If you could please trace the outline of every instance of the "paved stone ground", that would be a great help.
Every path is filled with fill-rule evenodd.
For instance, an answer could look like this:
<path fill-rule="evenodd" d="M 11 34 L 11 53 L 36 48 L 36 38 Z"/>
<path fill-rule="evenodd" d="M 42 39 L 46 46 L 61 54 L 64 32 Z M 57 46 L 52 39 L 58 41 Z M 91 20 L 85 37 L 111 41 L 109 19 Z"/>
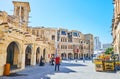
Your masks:
<path fill-rule="evenodd" d="M 91 61 L 87 61 L 84 63 L 81 61 L 77 61 L 76 63 L 73 59 L 72 61 L 62 61 L 62 63 L 60 67 L 60 71 L 54 71 L 54 66 L 49 65 L 47 64 L 44 66 L 36 66 L 38 65 L 34 66 L 26 67 L 26 69 L 15 74 L 17 76 L 6 76 L 0 77 L 0 79 L 120 79 L 120 71 L 116 72 L 117 73 L 113 72 L 96 72 L 95 69 L 94 65 Z"/>

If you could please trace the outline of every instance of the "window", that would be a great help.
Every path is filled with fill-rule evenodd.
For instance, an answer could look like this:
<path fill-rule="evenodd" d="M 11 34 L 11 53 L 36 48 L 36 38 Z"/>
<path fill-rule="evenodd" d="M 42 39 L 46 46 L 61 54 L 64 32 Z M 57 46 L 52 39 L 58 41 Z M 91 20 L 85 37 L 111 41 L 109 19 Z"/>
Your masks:
<path fill-rule="evenodd" d="M 32 30 L 32 34 L 35 35 L 35 30 Z"/>
<path fill-rule="evenodd" d="M 62 39 L 61 37 L 61 41 L 62 43 Z"/>
<path fill-rule="evenodd" d="M 63 37 L 64 41 L 62 42 L 65 42 L 65 37 L 64 39 Z"/>
<path fill-rule="evenodd" d="M 39 36 L 39 30 L 37 30 L 37 36 Z"/>
<path fill-rule="evenodd" d="M 24 9 L 25 8 L 21 7 L 21 19 L 24 20 Z"/>
<path fill-rule="evenodd" d="M 83 42 L 84 41 L 81 41 L 81 45 Z"/>
<path fill-rule="evenodd" d="M 55 40 L 55 35 L 52 35 L 52 40 Z"/>
<path fill-rule="evenodd" d="M 77 32 L 73 32 L 73 36 L 78 37 L 80 37 L 80 34 Z"/>
<path fill-rule="evenodd" d="M 72 49 L 72 45 L 68 45 L 68 49 Z"/>
<path fill-rule="evenodd" d="M 65 49 L 67 49 L 67 45 L 65 45 Z"/>
<path fill-rule="evenodd" d="M 65 37 L 65 42 L 67 42 L 67 39 Z"/>
<path fill-rule="evenodd" d="M 61 49 L 64 49 L 64 47 L 65 46 L 61 45 Z"/>
<path fill-rule="evenodd" d="M 73 32 L 73 36 L 76 36 L 77 38 L 78 34 L 77 32 Z"/>
<path fill-rule="evenodd" d="M 80 34 L 78 32 L 78 37 L 80 37 Z"/>
<path fill-rule="evenodd" d="M 61 35 L 66 35 L 66 31 L 61 31 Z"/>
<path fill-rule="evenodd" d="M 67 42 L 67 39 L 63 37 L 61 38 L 61 42 Z"/>
<path fill-rule="evenodd" d="M 16 11 L 16 15 L 19 16 L 20 7 L 17 7 Z"/>

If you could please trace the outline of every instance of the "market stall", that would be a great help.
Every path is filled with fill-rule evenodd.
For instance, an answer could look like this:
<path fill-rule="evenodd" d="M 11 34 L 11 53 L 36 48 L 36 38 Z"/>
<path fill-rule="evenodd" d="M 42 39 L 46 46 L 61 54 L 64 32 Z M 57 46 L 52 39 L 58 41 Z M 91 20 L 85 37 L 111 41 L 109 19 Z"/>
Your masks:
<path fill-rule="evenodd" d="M 104 71 L 104 68 L 103 61 L 99 59 L 95 59 L 95 67 L 96 71 Z"/>
<path fill-rule="evenodd" d="M 98 71 L 113 71 L 120 70 L 120 63 L 118 54 L 110 54 L 108 55 L 99 55 L 98 58 L 94 60 L 95 66 L 95 70 Z"/>
<path fill-rule="evenodd" d="M 114 71 L 114 62 L 112 61 L 105 61 L 104 63 L 105 71 Z"/>

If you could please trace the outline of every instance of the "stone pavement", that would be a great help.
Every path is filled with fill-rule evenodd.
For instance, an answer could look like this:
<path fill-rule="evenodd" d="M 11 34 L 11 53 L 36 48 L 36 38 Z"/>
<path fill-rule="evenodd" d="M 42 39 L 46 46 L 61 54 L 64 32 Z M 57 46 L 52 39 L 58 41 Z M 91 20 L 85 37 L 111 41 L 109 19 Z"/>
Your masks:
<path fill-rule="evenodd" d="M 96 72 L 95 69 L 94 64 L 90 61 L 86 61 L 84 64 L 83 61 L 79 61 L 75 62 L 74 60 L 70 61 L 62 61 L 62 63 L 60 67 L 60 71 L 54 71 L 54 66 L 49 65 L 47 64 L 44 66 L 33 66 L 25 67 L 27 68 L 15 74 L 15 76 L 6 76 L 0 77 L 0 79 L 120 79 L 120 71 L 116 72 L 117 73 L 113 72 Z"/>

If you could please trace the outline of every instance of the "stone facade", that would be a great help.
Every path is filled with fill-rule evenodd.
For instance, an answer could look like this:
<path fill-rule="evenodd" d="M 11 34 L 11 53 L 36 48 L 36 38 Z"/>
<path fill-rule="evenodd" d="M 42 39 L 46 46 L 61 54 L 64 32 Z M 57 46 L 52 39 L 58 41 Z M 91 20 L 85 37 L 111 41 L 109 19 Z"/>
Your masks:
<path fill-rule="evenodd" d="M 31 65 L 35 65 L 39 63 L 40 61 L 40 57 L 42 56 L 44 57 L 46 62 L 48 62 L 51 55 L 52 54 L 55 52 L 55 46 L 54 41 L 55 40 L 57 36 L 56 35 L 56 29 L 40 28 L 34 28 L 28 27 L 28 18 L 30 10 L 30 7 L 28 2 L 19 2 L 13 1 L 14 7 L 14 13 L 13 15 L 9 15 L 5 12 L 4 11 L 0 11 L 0 52 L 1 50 L 0 55 L 0 75 L 3 75 L 4 69 L 5 64 L 10 63 L 11 68 L 11 72 L 14 72 L 14 70 L 20 70 L 25 68 L 25 66 Z M 53 40 L 50 39 L 52 34 L 54 38 L 54 40 Z"/>
<path fill-rule="evenodd" d="M 93 35 L 91 34 L 85 34 L 85 35 L 80 32 L 81 31 L 74 30 L 68 31 L 67 29 L 63 29 L 61 27 L 58 31 L 58 53 L 61 54 L 62 59 L 82 59 L 83 57 L 90 58 L 93 54 Z"/>
<path fill-rule="evenodd" d="M 86 52 L 87 52 L 88 57 L 91 57 L 93 54 L 94 48 L 93 50 L 94 46 L 94 38 L 92 34 L 85 34 L 85 40 L 88 45 L 87 48 Z"/>
<path fill-rule="evenodd" d="M 112 21 L 112 29 L 113 43 L 112 44 L 114 49 L 114 53 L 120 54 L 120 0 L 113 0 L 114 8 L 114 15 Z"/>
<path fill-rule="evenodd" d="M 32 35 L 35 35 L 36 36 L 36 40 L 35 40 L 38 45 L 39 43 L 39 46 L 46 46 L 47 48 L 47 53 L 45 57 L 44 55 L 46 54 L 42 55 L 42 56 L 47 59 L 46 61 L 48 62 L 51 56 L 55 54 L 55 48 L 56 50 L 55 45 L 55 44 L 57 40 L 57 29 L 53 28 L 49 28 L 39 27 L 29 27 L 28 30 L 31 31 Z"/>

